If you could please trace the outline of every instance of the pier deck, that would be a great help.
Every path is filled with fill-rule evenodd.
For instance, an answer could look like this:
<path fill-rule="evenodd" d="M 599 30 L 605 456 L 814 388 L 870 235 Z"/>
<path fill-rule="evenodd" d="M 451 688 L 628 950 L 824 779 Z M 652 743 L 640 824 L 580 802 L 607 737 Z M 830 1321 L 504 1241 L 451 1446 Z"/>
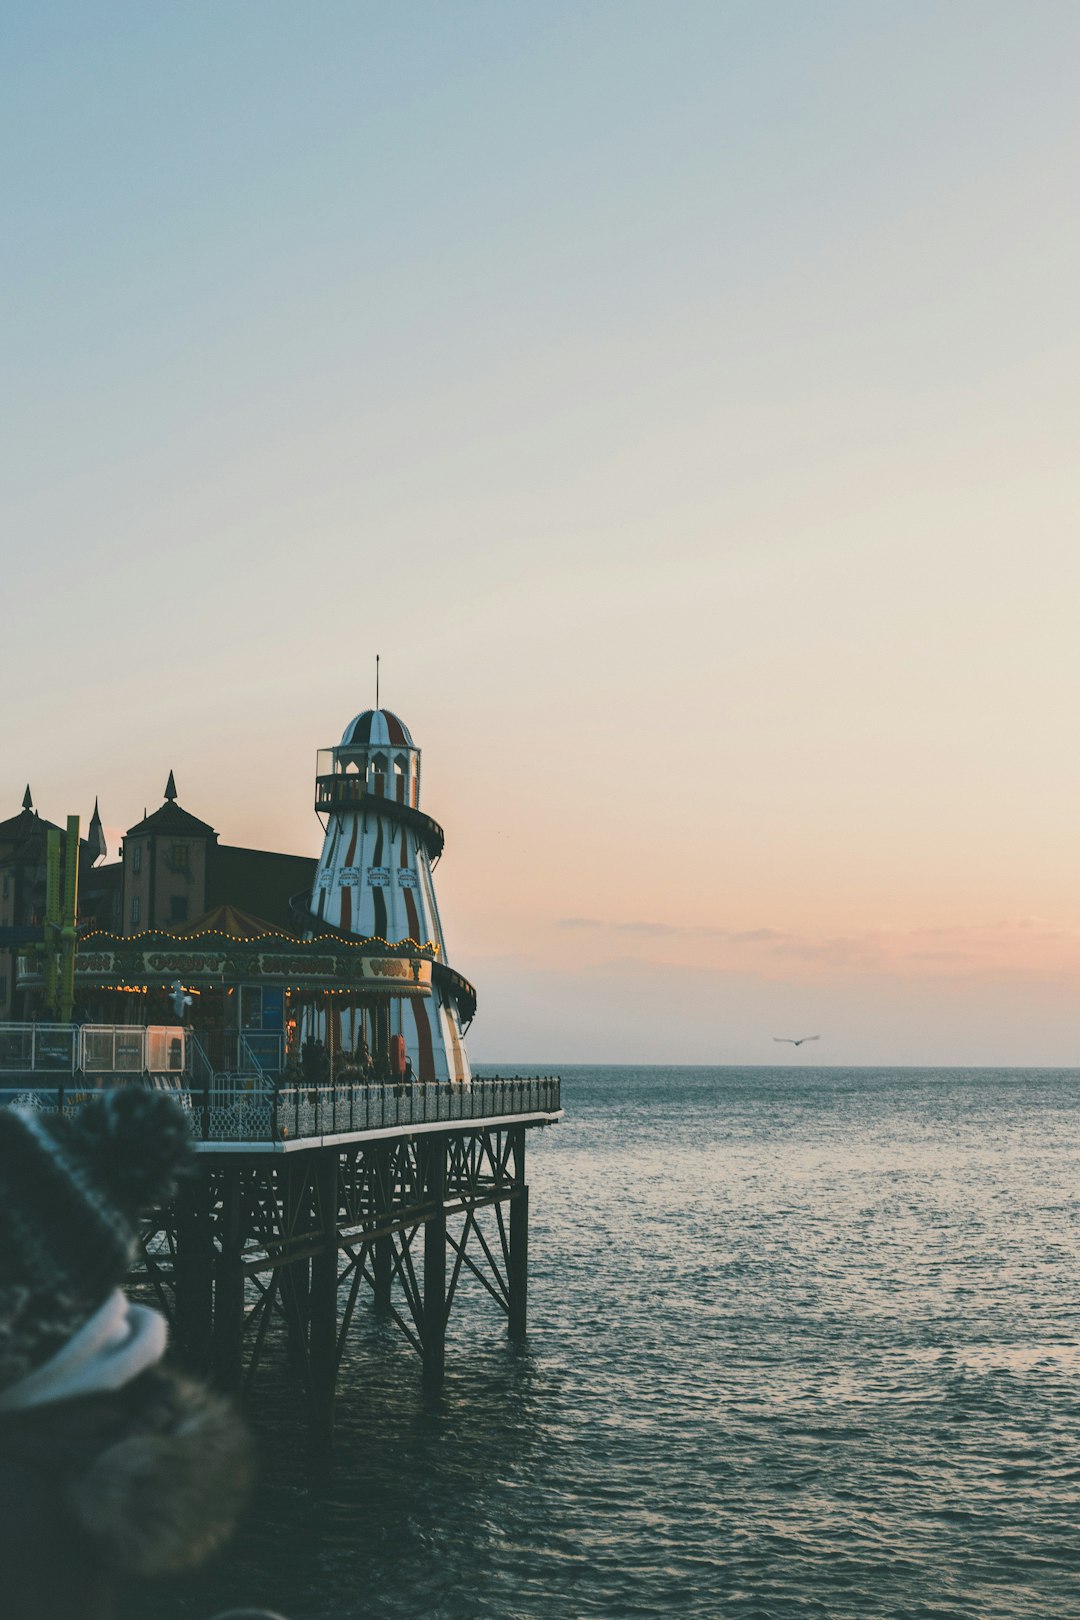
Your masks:
<path fill-rule="evenodd" d="M 321 1451 L 331 1444 L 337 1376 L 359 1300 L 364 1294 L 418 1352 L 427 1384 L 438 1384 L 444 1373 L 447 1323 L 461 1283 L 472 1278 L 505 1317 L 510 1338 L 525 1337 L 527 1313 L 529 1191 L 525 1163 L 526 1133 L 562 1118 L 560 1081 L 546 1078 L 474 1080 L 470 1086 L 281 1087 L 271 1095 L 242 1084 L 175 1093 L 191 1115 L 198 1167 L 169 1207 L 156 1212 L 144 1225 L 138 1271 L 132 1280 L 150 1289 L 171 1325 L 174 1348 L 186 1364 L 242 1398 L 257 1399 L 261 1371 L 272 1354 L 285 1354 L 307 1403 L 312 1444 Z M 12 1087 L 10 1074 L 0 1100 L 68 1111 L 87 1096 L 86 1085 Z"/>

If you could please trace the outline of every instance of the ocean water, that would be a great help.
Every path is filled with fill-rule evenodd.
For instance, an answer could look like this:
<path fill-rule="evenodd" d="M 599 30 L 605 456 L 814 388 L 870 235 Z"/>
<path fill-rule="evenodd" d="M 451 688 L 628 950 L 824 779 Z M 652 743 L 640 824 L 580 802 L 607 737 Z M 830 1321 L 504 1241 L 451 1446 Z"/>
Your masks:
<path fill-rule="evenodd" d="M 255 1506 L 228 1557 L 196 1579 L 138 1601 L 127 1617 L 208 1616 L 231 1602 L 261 1602 L 296 1620 L 582 1620 L 664 1615 L 696 1620 L 1074 1618 L 1080 1610 L 1080 1074 L 1071 1071 L 833 1070 L 797 1065 L 772 1069 L 563 1068 L 566 1122 L 530 1136 L 530 1338 L 522 1349 L 507 1345 L 502 1319 L 478 1284 L 465 1289 L 451 1317 L 445 1390 L 425 1398 L 416 1358 L 394 1331 L 361 1308 L 343 1374 L 333 1472 L 308 1481 L 294 1398 L 287 1386 L 256 1415 L 264 1472 Z"/>

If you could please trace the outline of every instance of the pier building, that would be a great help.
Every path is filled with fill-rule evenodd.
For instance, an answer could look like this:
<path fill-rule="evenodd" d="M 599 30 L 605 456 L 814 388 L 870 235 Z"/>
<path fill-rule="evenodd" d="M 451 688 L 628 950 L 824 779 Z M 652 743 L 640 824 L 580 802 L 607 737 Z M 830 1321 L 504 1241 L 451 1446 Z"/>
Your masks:
<path fill-rule="evenodd" d="M 200 1174 L 145 1224 L 140 1275 L 170 1319 L 176 1344 L 187 1363 L 241 1394 L 257 1395 L 262 1365 L 281 1344 L 307 1397 L 313 1440 L 329 1444 L 337 1372 L 359 1302 L 366 1295 L 419 1353 L 428 1382 L 442 1378 L 447 1322 L 462 1284 L 472 1280 L 503 1313 L 511 1338 L 526 1332 L 529 1191 L 525 1175 L 526 1132 L 562 1118 L 559 1078 L 477 1079 L 471 1073 L 463 1039 L 477 1007 L 473 985 L 449 962 L 431 874 L 444 846 L 443 830 L 420 806 L 420 752 L 402 721 L 379 708 L 351 720 L 338 746 L 319 754 L 314 795 L 324 839 L 319 859 L 221 844 L 214 826 L 181 806 L 171 771 L 161 807 L 127 830 L 118 861 L 109 864 L 97 808 L 86 840 L 69 817 L 67 838 L 34 811 L 28 789 L 22 811 L 0 825 L 0 970 L 8 973 L 7 998 L 0 1008 L 0 1102 L 68 1111 L 96 1086 L 141 1082 L 169 1088 L 191 1116 Z M 59 1020 L 50 939 L 60 937 L 59 890 L 71 905 L 70 1022 Z"/>

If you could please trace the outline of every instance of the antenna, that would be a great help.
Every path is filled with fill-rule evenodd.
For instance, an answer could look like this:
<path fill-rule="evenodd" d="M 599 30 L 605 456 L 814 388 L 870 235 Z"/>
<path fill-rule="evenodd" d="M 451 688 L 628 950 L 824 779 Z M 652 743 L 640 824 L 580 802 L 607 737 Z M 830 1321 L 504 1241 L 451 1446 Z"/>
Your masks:
<path fill-rule="evenodd" d="M 379 709 L 379 675 L 380 655 L 376 654 L 376 709 Z"/>

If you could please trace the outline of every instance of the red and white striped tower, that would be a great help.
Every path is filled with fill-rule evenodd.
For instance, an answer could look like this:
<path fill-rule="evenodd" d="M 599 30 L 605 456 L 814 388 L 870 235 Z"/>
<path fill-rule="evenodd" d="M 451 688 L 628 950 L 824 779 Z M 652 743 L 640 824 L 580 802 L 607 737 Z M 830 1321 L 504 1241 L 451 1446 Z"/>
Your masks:
<path fill-rule="evenodd" d="M 471 1076 L 462 1034 L 475 1010 L 475 993 L 466 979 L 449 967 L 432 878 L 432 866 L 443 851 L 442 827 L 420 810 L 420 752 L 402 721 L 387 709 L 366 710 L 350 721 L 337 748 L 320 751 L 315 809 L 326 817 L 325 838 L 311 897 L 312 922 L 362 939 L 394 945 L 411 941 L 417 952 L 433 955 L 431 997 L 389 997 L 389 1032 L 369 1028 L 371 1010 L 348 1015 L 354 1027 L 342 1031 L 342 1039 L 358 1047 L 362 1037 L 372 1052 L 381 1047 L 386 1034 L 402 1037 L 417 1079 L 467 1082 Z"/>

